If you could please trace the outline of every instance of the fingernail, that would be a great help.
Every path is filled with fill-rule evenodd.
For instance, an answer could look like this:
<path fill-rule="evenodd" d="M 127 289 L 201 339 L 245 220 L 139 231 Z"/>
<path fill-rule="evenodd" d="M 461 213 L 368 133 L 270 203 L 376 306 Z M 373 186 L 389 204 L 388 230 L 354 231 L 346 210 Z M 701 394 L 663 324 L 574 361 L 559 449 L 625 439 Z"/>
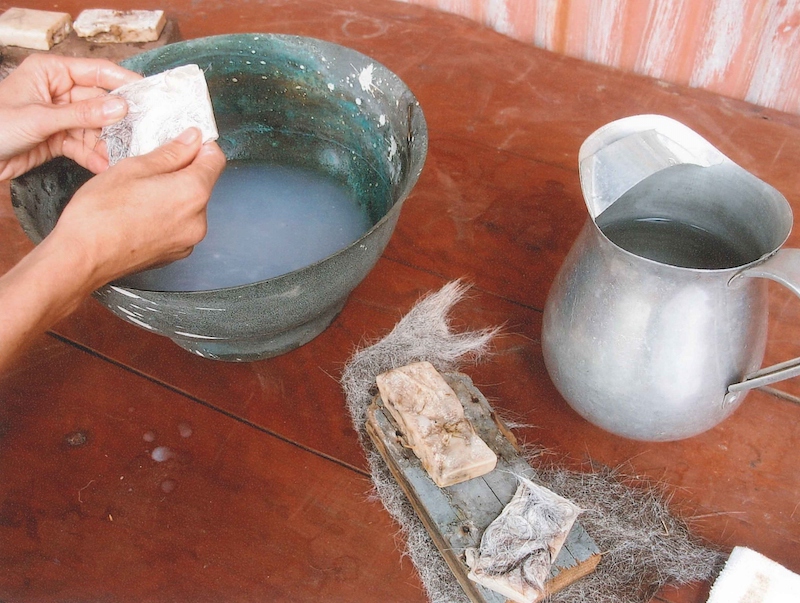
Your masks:
<path fill-rule="evenodd" d="M 193 127 L 186 130 L 179 135 L 175 140 L 183 144 L 187 145 L 191 144 L 195 142 L 199 135 L 199 130 Z"/>
<path fill-rule="evenodd" d="M 104 117 L 111 118 L 122 116 L 125 112 L 126 108 L 126 102 L 121 98 L 115 96 L 104 101 L 102 108 Z"/>

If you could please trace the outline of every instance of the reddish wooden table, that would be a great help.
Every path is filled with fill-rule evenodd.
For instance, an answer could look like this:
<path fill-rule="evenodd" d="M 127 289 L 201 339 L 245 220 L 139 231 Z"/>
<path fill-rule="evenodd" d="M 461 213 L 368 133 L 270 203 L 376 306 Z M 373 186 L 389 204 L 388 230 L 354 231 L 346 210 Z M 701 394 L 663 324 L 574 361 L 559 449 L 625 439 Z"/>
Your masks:
<path fill-rule="evenodd" d="M 725 549 L 745 544 L 800 572 L 800 407 L 785 398 L 755 391 L 729 421 L 700 436 L 676 443 L 636 443 L 607 434 L 581 420 L 556 393 L 544 369 L 539 342 L 542 308 L 550 283 L 586 216 L 577 178 L 576 155 L 582 140 L 600 125 L 627 115 L 652 112 L 672 116 L 701 133 L 737 162 L 778 188 L 800 209 L 800 119 L 717 96 L 626 74 L 543 52 L 457 17 L 386 0 L 220 2 L 176 0 L 168 10 L 185 38 L 236 32 L 276 32 L 313 36 L 350 46 L 375 58 L 400 75 L 418 96 L 431 129 L 428 163 L 382 260 L 351 297 L 340 317 L 318 339 L 285 356 L 249 364 L 225 364 L 194 357 L 164 339 L 119 321 L 92 299 L 33 345 L 0 380 L 0 601 L 425 601 L 425 596 L 388 515 L 370 496 L 368 473 L 337 380 L 355 345 L 384 335 L 420 296 L 458 277 L 475 283 L 471 297 L 454 309 L 456 324 L 470 329 L 505 324 L 494 358 L 466 370 L 496 407 L 532 426 L 519 432 L 527 442 L 550 449 L 562 464 L 578 466 L 590 459 L 662 481 L 674 490 L 674 506 L 696 517 L 695 531 Z M 774 287 L 768 361 L 799 355 L 800 302 Z M 11 211 L 6 183 L 0 191 L 0 270 L 6 270 L 30 248 Z M 660 600 L 704 602 L 708 585 L 663 590 Z M 57 5 L 31 1 L 33 7 L 79 14 L 81 2 L 66 0 Z M 788 382 L 780 389 L 800 397 L 800 382 Z M 152 453 L 163 445 L 172 453 L 159 463 Z M 131 9 L 127 2 L 111 1 L 105 4 Z"/>

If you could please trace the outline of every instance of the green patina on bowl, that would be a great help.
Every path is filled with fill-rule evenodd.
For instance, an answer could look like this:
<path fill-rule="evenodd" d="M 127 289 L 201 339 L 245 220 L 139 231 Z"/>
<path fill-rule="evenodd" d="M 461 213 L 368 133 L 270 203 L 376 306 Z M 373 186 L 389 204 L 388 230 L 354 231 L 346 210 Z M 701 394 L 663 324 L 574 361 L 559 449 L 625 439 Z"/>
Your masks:
<path fill-rule="evenodd" d="M 268 34 L 240 34 L 209 37 L 173 44 L 137 55 L 122 64 L 147 76 L 185 64 L 197 63 L 205 73 L 220 134 L 219 144 L 229 160 L 258 160 L 320 171 L 352 189 L 374 224 L 362 237 L 328 257 L 293 272 L 251 284 L 215 290 L 184 292 L 145 291 L 126 286 L 124 279 L 101 288 L 94 295 L 117 316 L 150 331 L 167 336 L 182 347 L 204 357 L 232 361 L 256 360 L 281 354 L 306 343 L 323 331 L 341 310 L 350 292 L 361 282 L 379 259 L 397 223 L 402 203 L 418 179 L 426 157 L 428 141 L 426 123 L 416 98 L 398 77 L 376 61 L 349 48 L 311 38 Z M 38 243 L 50 232 L 65 205 L 90 174 L 69 160 L 58 158 L 12 181 L 11 196 L 16 213 L 29 238 Z"/>

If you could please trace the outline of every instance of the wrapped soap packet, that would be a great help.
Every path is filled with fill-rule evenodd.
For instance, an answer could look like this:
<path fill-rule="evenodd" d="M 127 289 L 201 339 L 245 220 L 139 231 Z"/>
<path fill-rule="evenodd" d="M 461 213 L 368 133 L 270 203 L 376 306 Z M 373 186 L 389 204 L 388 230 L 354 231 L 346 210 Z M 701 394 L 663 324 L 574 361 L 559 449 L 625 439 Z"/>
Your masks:
<path fill-rule="evenodd" d="M 482 534 L 480 548 L 470 548 L 465 551 L 467 565 L 471 568 L 468 576 L 471 580 L 503 595 L 516 603 L 535 603 L 547 596 L 546 583 L 552 566 L 581 510 L 574 503 L 523 477 L 518 475 L 518 488 L 512 500 Z"/>
<path fill-rule="evenodd" d="M 205 77 L 201 69 L 195 64 L 189 64 L 159 73 L 119 88 L 110 93 L 126 98 L 129 107 L 128 114 L 120 121 L 102 129 L 101 139 L 106 142 L 109 162 L 112 166 L 127 157 L 145 154 L 176 137 L 189 127 L 196 127 L 200 129 L 204 143 L 217 139 L 219 135 Z"/>

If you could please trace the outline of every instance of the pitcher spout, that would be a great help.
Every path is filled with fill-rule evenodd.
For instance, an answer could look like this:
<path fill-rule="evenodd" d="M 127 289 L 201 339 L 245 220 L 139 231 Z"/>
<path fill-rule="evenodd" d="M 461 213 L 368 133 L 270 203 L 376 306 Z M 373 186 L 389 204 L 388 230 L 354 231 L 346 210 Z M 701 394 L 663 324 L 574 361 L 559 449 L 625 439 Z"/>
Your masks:
<path fill-rule="evenodd" d="M 598 129 L 585 140 L 579 151 L 579 169 L 582 192 L 591 218 L 595 219 L 626 192 L 650 176 L 666 168 L 681 164 L 691 164 L 707 167 L 731 161 L 697 133 L 679 122 L 661 115 L 637 115 L 612 122 Z"/>

